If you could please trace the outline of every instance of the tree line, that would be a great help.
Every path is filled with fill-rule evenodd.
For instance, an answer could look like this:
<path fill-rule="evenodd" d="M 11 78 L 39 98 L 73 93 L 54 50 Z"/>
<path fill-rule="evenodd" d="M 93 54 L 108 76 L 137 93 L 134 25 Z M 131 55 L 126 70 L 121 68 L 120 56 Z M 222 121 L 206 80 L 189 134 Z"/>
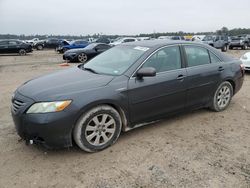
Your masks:
<path fill-rule="evenodd" d="M 250 28 L 237 28 L 229 30 L 227 27 L 222 27 L 222 28 L 214 32 L 195 32 L 197 33 L 191 32 L 186 32 L 182 31 L 176 32 L 163 32 L 161 33 L 157 32 L 145 34 L 134 35 L 134 37 L 146 37 L 157 38 L 160 36 L 178 36 L 197 35 L 208 35 L 219 34 L 223 34 L 231 36 L 246 34 L 250 34 Z M 112 39 L 113 39 L 118 37 L 122 35 L 106 35 L 100 34 L 96 33 L 98 34 L 88 35 L 38 35 L 40 34 L 32 35 L 25 35 L 5 34 L 0 34 L 0 39 L 12 39 L 29 40 L 33 38 L 38 38 L 42 40 L 44 39 L 51 38 L 58 38 L 71 40 L 76 39 L 93 38 L 106 37 Z"/>

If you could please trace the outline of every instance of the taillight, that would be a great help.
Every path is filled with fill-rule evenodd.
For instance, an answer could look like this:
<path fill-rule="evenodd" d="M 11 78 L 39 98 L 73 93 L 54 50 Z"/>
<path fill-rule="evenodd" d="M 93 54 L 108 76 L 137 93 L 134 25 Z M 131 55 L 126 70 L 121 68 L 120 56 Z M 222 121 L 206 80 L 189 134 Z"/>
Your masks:
<path fill-rule="evenodd" d="M 240 64 L 240 65 L 242 76 L 244 76 L 245 72 L 245 66 L 242 64 Z"/>

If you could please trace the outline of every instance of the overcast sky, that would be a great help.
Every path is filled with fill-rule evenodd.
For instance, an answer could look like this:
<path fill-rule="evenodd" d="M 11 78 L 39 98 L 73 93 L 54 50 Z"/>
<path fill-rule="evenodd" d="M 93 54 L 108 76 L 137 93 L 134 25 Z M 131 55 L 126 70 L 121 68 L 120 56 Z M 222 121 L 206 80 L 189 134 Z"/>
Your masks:
<path fill-rule="evenodd" d="M 181 31 L 191 32 L 206 31 L 214 31 L 226 25 L 229 29 L 241 27 L 250 28 L 250 0 L 239 0 L 235 1 L 227 0 L 0 0 L 0 34 L 4 34 L 8 33 L 15 34 L 59 34 L 82 35 L 98 33 L 109 34 L 125 34 L 130 35 L 144 33 Z"/>

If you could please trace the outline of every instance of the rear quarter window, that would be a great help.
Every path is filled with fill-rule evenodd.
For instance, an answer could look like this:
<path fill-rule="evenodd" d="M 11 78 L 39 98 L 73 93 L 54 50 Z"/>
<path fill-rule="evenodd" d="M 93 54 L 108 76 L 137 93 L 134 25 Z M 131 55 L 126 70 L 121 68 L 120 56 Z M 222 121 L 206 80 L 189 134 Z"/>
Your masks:
<path fill-rule="evenodd" d="M 209 51 L 211 62 L 212 63 L 218 63 L 222 61 L 217 57 L 217 56 L 210 52 Z"/>

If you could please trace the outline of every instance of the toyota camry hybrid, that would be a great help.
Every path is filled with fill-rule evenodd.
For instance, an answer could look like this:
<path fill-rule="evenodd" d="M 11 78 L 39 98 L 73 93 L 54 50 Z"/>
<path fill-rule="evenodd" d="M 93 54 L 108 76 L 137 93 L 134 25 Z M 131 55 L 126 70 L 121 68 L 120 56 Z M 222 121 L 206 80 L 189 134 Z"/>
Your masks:
<path fill-rule="evenodd" d="M 78 66 L 43 76 L 26 82 L 15 91 L 12 98 L 11 112 L 18 134 L 26 141 L 32 143 L 39 143 L 51 148 L 70 147 L 75 143 L 82 149 L 88 152 L 99 151 L 115 143 L 122 131 L 127 131 L 173 114 L 203 108 L 209 108 L 217 112 L 225 110 L 229 105 L 232 98 L 242 87 L 244 76 L 244 68 L 240 60 L 230 57 L 207 45 L 193 42 L 160 40 L 153 40 L 121 44 L 106 51 L 87 62 Z"/>

